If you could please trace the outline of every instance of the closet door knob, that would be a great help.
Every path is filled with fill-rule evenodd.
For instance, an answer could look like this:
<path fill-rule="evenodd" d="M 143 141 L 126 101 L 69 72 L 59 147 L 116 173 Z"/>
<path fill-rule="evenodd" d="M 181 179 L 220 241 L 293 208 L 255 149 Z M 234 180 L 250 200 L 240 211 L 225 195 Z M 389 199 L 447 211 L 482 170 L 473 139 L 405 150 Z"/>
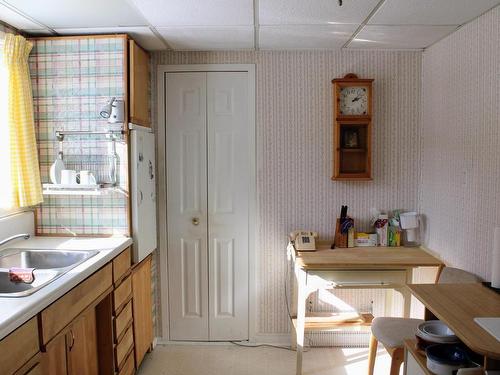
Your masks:
<path fill-rule="evenodd" d="M 196 226 L 197 225 L 199 225 L 199 218 L 195 217 L 193 218 L 192 219 L 192 224 Z"/>

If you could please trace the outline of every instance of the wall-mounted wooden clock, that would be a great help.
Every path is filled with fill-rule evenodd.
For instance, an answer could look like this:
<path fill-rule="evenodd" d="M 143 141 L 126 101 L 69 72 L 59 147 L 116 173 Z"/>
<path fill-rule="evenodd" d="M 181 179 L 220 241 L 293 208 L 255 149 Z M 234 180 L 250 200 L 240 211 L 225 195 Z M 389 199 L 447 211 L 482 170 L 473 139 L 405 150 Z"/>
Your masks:
<path fill-rule="evenodd" d="M 372 113 L 372 85 L 373 79 L 360 79 L 352 72 L 341 78 L 332 80 L 334 101 L 334 163 L 333 180 L 356 181 L 371 180 L 371 135 Z"/>

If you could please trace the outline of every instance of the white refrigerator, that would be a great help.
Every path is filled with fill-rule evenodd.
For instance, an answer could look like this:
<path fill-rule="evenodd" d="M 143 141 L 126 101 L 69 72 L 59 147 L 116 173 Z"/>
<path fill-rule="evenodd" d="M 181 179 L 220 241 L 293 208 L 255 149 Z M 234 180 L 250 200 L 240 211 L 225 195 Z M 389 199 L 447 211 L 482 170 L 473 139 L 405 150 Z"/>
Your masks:
<path fill-rule="evenodd" d="M 131 177 L 132 224 L 133 246 L 133 259 L 134 263 L 138 263 L 145 258 L 149 254 L 156 249 L 157 244 L 156 231 L 156 187 L 155 182 L 156 178 L 155 159 L 155 142 L 154 135 L 150 128 L 129 124 L 131 149 L 130 153 Z"/>

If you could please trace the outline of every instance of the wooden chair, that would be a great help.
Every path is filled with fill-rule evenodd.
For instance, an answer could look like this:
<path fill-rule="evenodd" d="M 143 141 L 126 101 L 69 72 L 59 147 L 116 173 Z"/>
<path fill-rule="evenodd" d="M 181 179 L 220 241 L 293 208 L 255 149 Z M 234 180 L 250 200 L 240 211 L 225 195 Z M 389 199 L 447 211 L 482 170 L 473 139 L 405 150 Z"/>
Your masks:
<path fill-rule="evenodd" d="M 373 375 L 378 343 L 379 341 L 385 348 L 391 357 L 390 375 L 398 375 L 400 367 L 404 359 L 404 339 L 413 338 L 419 324 L 424 321 L 420 319 L 397 318 L 389 317 L 378 317 L 373 320 L 371 328 L 371 335 L 369 347 L 368 375 Z M 438 283 L 442 284 L 459 283 L 476 283 L 482 281 L 476 276 L 466 271 L 446 266 L 438 277 Z"/>

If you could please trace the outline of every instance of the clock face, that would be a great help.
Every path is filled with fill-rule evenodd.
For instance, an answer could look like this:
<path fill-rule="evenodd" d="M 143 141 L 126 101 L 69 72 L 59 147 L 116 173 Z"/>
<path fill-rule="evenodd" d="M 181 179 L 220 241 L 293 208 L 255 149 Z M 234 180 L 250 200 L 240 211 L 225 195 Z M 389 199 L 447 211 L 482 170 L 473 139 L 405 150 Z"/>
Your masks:
<path fill-rule="evenodd" d="M 352 86 L 354 87 L 342 87 L 340 91 L 340 115 L 366 115 L 368 112 L 368 87 Z"/>

